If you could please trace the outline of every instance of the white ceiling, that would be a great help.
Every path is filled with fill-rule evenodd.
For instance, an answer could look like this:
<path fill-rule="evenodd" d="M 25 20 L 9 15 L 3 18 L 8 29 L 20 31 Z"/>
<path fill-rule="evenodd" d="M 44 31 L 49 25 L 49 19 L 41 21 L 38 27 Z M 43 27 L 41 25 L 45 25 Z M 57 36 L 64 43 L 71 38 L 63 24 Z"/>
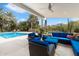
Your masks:
<path fill-rule="evenodd" d="M 62 18 L 67 17 L 72 17 L 70 18 L 74 17 L 72 18 L 77 17 L 78 19 L 79 15 L 79 3 L 52 3 L 52 8 L 53 12 L 48 9 L 48 5 L 50 4 L 46 3 L 22 3 L 26 6 L 27 6 L 38 13 L 39 14 L 47 18 L 57 17 L 55 18 L 60 17 L 64 17 Z M 31 11 L 27 10 L 30 12 L 33 12 Z"/>

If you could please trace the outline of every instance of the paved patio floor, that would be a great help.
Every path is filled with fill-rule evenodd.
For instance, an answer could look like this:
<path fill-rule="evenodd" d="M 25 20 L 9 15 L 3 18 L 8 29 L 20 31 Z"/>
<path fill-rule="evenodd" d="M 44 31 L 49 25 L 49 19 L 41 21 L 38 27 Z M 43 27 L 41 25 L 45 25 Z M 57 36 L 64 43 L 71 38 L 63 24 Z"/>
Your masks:
<path fill-rule="evenodd" d="M 57 47 L 55 52 L 55 56 L 74 56 L 74 54 L 71 46 L 70 45 L 66 45 L 62 44 L 59 43 Z"/>

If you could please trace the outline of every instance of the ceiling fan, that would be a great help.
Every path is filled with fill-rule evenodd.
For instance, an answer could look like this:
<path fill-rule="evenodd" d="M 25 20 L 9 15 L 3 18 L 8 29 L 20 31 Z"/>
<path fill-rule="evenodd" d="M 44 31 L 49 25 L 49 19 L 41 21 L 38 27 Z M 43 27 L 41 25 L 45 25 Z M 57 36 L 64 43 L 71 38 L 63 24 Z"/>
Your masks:
<path fill-rule="evenodd" d="M 48 9 L 53 12 L 54 12 L 52 9 L 52 4 L 50 2 L 48 5 Z"/>

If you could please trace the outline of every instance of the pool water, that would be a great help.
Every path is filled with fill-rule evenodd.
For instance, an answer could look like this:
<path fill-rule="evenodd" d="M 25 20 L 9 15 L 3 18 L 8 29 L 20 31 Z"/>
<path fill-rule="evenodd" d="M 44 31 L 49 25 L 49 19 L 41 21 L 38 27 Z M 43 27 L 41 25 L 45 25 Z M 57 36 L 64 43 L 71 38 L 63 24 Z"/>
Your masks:
<path fill-rule="evenodd" d="M 27 35 L 27 33 L 20 33 L 16 32 L 13 32 L 9 33 L 0 33 L 0 37 L 7 38 L 11 38 L 19 36 Z"/>

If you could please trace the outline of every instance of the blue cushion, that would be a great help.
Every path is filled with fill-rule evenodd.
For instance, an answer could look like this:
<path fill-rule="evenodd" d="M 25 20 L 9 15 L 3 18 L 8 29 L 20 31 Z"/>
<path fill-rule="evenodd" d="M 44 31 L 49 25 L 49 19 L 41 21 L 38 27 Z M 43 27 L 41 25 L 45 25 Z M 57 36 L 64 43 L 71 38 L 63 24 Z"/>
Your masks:
<path fill-rule="evenodd" d="M 68 34 L 69 36 L 70 34 L 71 33 L 59 32 L 56 32 L 52 33 L 53 37 L 61 37 L 66 38 Z"/>
<path fill-rule="evenodd" d="M 69 40 L 71 39 L 59 37 L 53 37 L 54 39 L 63 40 Z"/>
<path fill-rule="evenodd" d="M 50 43 L 56 43 L 57 45 L 58 41 L 58 38 L 56 38 L 48 36 L 45 40 L 46 41 Z"/>
<path fill-rule="evenodd" d="M 59 40 L 69 40 L 71 39 L 65 38 L 59 38 Z"/>
<path fill-rule="evenodd" d="M 42 38 L 38 37 L 35 38 L 29 41 L 35 42 L 35 43 L 47 46 L 49 45 L 49 43 L 45 41 L 41 41 L 40 39 Z"/>
<path fill-rule="evenodd" d="M 69 33 L 61 33 L 61 37 L 66 38 L 68 34 Z"/>
<path fill-rule="evenodd" d="M 74 50 L 75 54 L 79 56 L 79 42 L 74 40 L 71 40 L 72 46 Z"/>
<path fill-rule="evenodd" d="M 31 35 L 31 37 L 35 37 L 35 33 L 31 33 L 27 35 L 30 37 Z"/>
<path fill-rule="evenodd" d="M 53 37 L 60 37 L 59 33 L 52 33 Z"/>

